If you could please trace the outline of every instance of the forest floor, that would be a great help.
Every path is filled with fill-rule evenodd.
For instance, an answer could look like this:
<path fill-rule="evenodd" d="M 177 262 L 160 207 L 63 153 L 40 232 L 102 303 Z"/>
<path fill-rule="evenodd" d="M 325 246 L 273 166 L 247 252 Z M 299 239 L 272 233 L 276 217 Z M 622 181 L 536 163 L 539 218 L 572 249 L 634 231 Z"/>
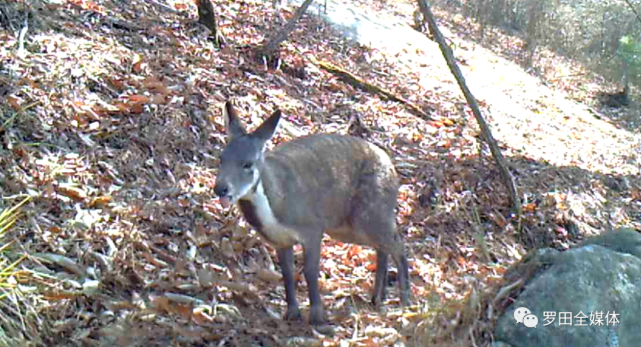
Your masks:
<path fill-rule="evenodd" d="M 195 23 L 198 13 L 191 1 L 130 0 L 38 2 L 39 6 L 25 7 L 24 1 L 8 0 L 0 6 L 0 211 L 28 198 L 21 217 L 7 236 L 15 253 L 5 253 L 12 261 L 25 254 L 14 282 L 21 284 L 21 300 L 4 304 L 0 319 L 13 346 L 377 346 L 396 345 L 483 346 L 489 344 L 494 316 L 510 304 L 510 299 L 486 300 L 505 284 L 502 275 L 531 249 L 541 247 L 567 249 L 583 238 L 623 226 L 641 229 L 641 138 L 638 99 L 625 109 L 603 108 L 597 101 L 597 92 L 615 88 L 570 60 L 539 49 L 530 70 L 520 66 L 522 40 L 488 28 L 481 42 L 477 25 L 453 11 L 433 10 L 505 156 L 523 199 L 523 217 L 518 222 L 511 213 L 507 190 L 502 184 L 494 161 L 481 141 L 478 127 L 436 44 L 417 32 L 413 46 L 366 46 L 353 41 L 309 11 L 280 50 L 281 70 L 271 70 L 253 60 L 252 51 L 295 11 L 287 6 L 276 12 L 270 1 L 249 0 L 240 2 L 213 0 L 226 46 L 216 50 L 206 29 Z M 330 329 L 313 329 L 303 322 L 283 322 L 284 294 L 274 250 L 255 234 L 236 210 L 224 210 L 212 192 L 225 135 L 220 105 L 233 98 L 250 129 L 278 107 L 284 112 L 288 131 L 277 134 L 274 145 L 303 134 L 327 132 L 357 135 L 384 148 L 391 155 L 402 180 L 397 218 L 409 252 L 413 307 L 400 308 L 395 287 L 390 287 L 389 300 L 379 309 L 368 304 L 373 278 L 375 252 L 368 248 L 324 239 L 320 281 Z M 334 64 L 419 106 L 429 117 L 416 116 L 403 105 L 352 87 L 315 65 L 316 60 Z M 413 8 L 409 2 L 391 0 L 386 3 L 354 2 L 362 19 L 385 15 L 410 27 Z M 301 271 L 302 249 L 296 248 L 298 293 L 305 315 L 307 290 Z M 30 26 L 20 39 L 26 17 Z M 20 323 L 8 329 L 10 319 Z"/>

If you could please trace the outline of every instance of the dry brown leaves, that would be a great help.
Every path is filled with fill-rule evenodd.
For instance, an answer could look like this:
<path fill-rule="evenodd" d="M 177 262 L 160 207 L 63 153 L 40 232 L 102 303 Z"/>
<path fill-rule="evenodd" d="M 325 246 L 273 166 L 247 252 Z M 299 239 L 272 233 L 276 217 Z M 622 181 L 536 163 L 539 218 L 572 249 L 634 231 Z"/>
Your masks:
<path fill-rule="evenodd" d="M 16 30 L 0 31 L 0 76 L 8 91 L 0 108 L 0 192 L 3 206 L 27 194 L 33 197 L 26 210 L 28 218 L 16 228 L 16 238 L 30 258 L 25 267 L 46 275 L 23 277 L 24 284 L 36 285 L 46 294 L 38 299 L 43 345 L 183 346 L 208 345 L 226 346 L 273 345 L 371 346 L 431 343 L 470 345 L 470 335 L 456 332 L 473 323 L 477 345 L 488 343 L 491 322 L 481 309 L 499 286 L 505 269 L 533 246 L 566 248 L 583 235 L 602 230 L 607 224 L 639 226 L 641 195 L 637 162 L 639 137 L 582 114 L 571 115 L 542 89 L 533 93 L 528 85 L 502 90 L 539 119 L 502 110 L 499 92 L 483 93 L 480 103 L 487 112 L 507 156 L 524 198 L 523 232 L 519 233 L 493 161 L 481 146 L 473 119 L 441 61 L 424 60 L 436 47 L 391 54 L 353 45 L 311 16 L 306 16 L 281 50 L 284 70 L 271 72 L 251 60 L 250 49 L 293 12 L 275 13 L 270 4 L 257 1 L 235 2 L 214 1 L 221 30 L 229 45 L 216 51 L 203 28 L 195 25 L 196 6 L 186 1 L 95 2 L 76 0 L 32 9 L 43 24 L 29 30 L 26 52 L 18 56 Z M 225 211 L 211 193 L 224 137 L 219 105 L 229 97 L 236 99 L 251 128 L 276 107 L 282 108 L 289 124 L 275 142 L 311 132 L 345 132 L 364 137 L 390 151 L 403 180 L 398 207 L 399 230 L 407 237 L 415 307 L 400 310 L 394 288 L 385 307 L 377 311 L 367 303 L 373 282 L 373 250 L 325 239 L 320 279 L 333 334 L 298 323 L 283 323 L 284 293 L 274 251 L 262 242 L 236 212 Z M 418 120 L 400 105 L 356 90 L 310 64 L 305 55 L 336 64 L 419 105 L 444 121 Z M 470 64 L 466 67 L 472 86 L 478 58 L 477 45 L 452 36 L 459 44 L 455 54 Z M 387 4 L 410 18 L 411 9 L 403 1 Z M 299 271 L 299 297 L 305 303 L 306 287 Z M 414 59 L 415 65 L 397 64 L 404 54 Z M 459 27 L 473 33 L 471 25 L 455 17 Z M 511 67 L 504 73 L 517 79 L 524 75 Z M 305 79 L 286 72 L 304 69 Z M 302 249 L 295 250 L 300 265 Z"/>

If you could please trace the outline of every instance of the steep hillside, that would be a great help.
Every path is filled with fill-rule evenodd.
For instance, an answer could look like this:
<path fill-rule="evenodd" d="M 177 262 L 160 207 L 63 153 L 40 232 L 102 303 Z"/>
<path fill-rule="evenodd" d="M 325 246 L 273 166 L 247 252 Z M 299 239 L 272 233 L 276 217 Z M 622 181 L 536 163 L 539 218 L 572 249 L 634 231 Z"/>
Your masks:
<path fill-rule="evenodd" d="M 590 101 L 599 80 L 572 63 L 552 55 L 540 56 L 537 79 L 508 59 L 507 46 L 518 45 L 520 40 L 492 32 L 483 46 L 475 41 L 474 24 L 440 11 L 436 12 L 469 84 L 503 149 L 524 200 L 524 217 L 516 222 L 491 155 L 480 142 L 478 128 L 435 44 L 419 34 L 408 35 L 413 46 L 402 46 L 399 34 L 394 45 L 370 48 L 354 42 L 310 11 L 281 49 L 281 70 L 270 70 L 253 60 L 252 49 L 294 12 L 289 6 L 276 13 L 271 3 L 254 0 L 239 2 L 214 1 L 226 47 L 216 50 L 204 28 L 196 24 L 196 7 L 189 1 L 63 1 L 27 6 L 22 1 L 10 0 L 0 6 L 0 210 L 30 196 L 23 219 L 13 228 L 18 252 L 31 255 L 19 265 L 25 270 L 17 281 L 41 290 L 22 301 L 24 311 L 5 314 L 2 319 L 24 319 L 24 338 L 39 346 L 270 346 L 287 344 L 337 346 L 344 342 L 355 346 L 444 344 L 454 337 L 463 345 L 469 344 L 469 309 L 463 300 L 498 288 L 507 268 L 534 247 L 567 248 L 582 237 L 623 225 L 641 229 L 641 137 L 631 115 L 599 109 Z M 235 210 L 224 210 L 212 192 L 225 135 L 220 106 L 231 97 L 251 129 L 279 107 L 288 121 L 273 145 L 309 133 L 335 132 L 363 137 L 390 152 L 402 180 L 397 219 L 410 255 L 414 307 L 400 309 L 395 287 L 390 287 L 389 301 L 378 311 L 368 304 L 376 255 L 371 249 L 326 239 L 322 253 L 321 286 L 333 333 L 315 331 L 305 324 L 281 322 L 286 302 L 274 251 L 253 232 Z M 349 86 L 313 62 L 329 62 L 414 103 L 429 114 L 429 119 L 418 117 L 403 105 Z M 412 6 L 404 2 L 392 2 L 382 5 L 361 4 L 357 15 L 375 22 L 410 22 Z M 473 333 L 478 346 L 487 342 L 491 321 L 479 309 Z M 306 311 L 306 289 L 301 270 L 302 249 L 297 248 L 298 296 Z M 638 114 L 634 106 L 622 112 Z"/>

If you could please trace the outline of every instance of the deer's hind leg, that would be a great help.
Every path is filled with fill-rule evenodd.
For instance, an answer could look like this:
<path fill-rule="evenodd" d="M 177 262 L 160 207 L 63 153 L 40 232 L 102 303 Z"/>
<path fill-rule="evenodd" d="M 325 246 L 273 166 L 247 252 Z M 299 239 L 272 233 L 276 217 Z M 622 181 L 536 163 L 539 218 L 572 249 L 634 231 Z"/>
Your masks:
<path fill-rule="evenodd" d="M 372 295 L 372 303 L 377 304 L 385 300 L 388 275 L 388 256 L 392 257 L 398 269 L 398 281 L 401 305 L 409 305 L 409 275 L 408 262 L 404 244 L 402 237 L 397 233 L 394 209 L 396 205 L 396 191 L 384 191 L 373 189 L 362 193 L 356 201 L 362 202 L 354 207 L 351 222 L 354 232 L 358 235 L 363 235 L 360 239 L 366 240 L 365 244 L 371 246 L 377 250 L 377 265 L 374 288 Z"/>

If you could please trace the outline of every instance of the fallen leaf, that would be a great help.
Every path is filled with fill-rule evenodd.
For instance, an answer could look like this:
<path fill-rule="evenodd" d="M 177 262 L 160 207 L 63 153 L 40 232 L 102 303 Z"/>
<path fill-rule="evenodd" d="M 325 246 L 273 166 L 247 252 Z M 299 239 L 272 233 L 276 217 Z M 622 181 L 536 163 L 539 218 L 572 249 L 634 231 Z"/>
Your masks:
<path fill-rule="evenodd" d="M 56 189 L 57 192 L 72 199 L 76 201 L 82 201 L 87 198 L 87 193 L 82 189 L 78 187 L 68 186 L 58 186 Z"/>

